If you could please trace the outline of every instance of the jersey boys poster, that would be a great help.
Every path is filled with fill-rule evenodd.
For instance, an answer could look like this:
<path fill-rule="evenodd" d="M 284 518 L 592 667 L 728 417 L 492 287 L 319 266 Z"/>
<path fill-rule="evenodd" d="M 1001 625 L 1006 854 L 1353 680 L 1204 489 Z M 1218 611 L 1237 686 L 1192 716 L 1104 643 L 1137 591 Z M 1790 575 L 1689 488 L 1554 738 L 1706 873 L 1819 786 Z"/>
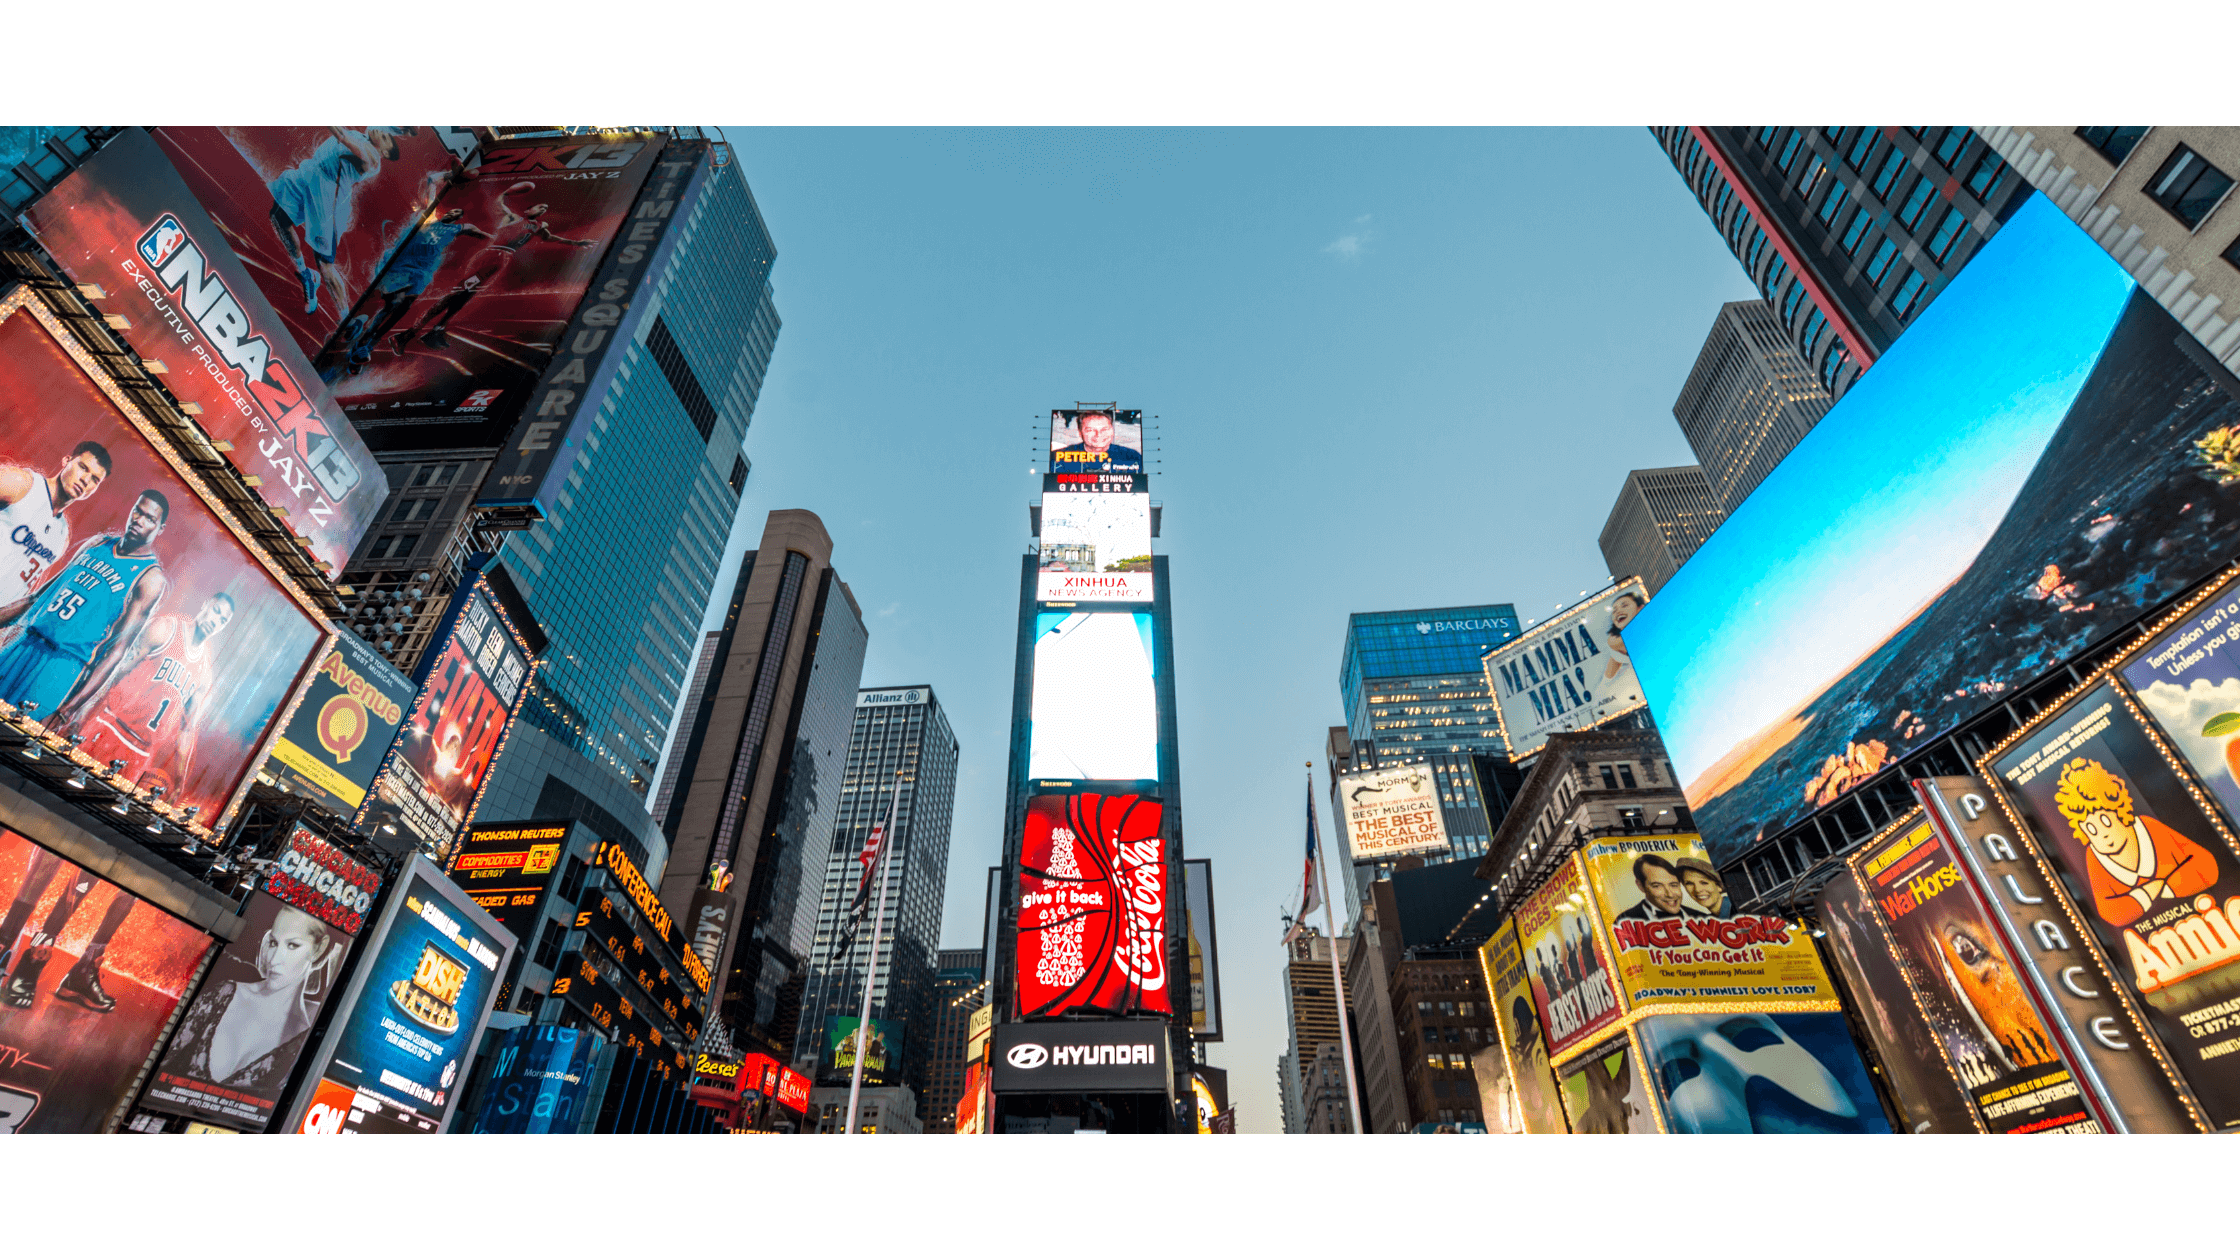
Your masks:
<path fill-rule="evenodd" d="M 1990 1132 L 2098 1132 L 2078 1086 L 2029 997 L 2010 957 L 1967 887 L 1964 876 L 1934 828 L 1916 813 L 1915 820 L 1859 851 L 1850 862 L 1890 938 L 1917 1001 L 1942 1044 L 1948 1060 Z"/>
<path fill-rule="evenodd" d="M 245 904 L 243 932 L 215 961 L 181 1020 L 142 1098 L 142 1106 L 247 1131 L 262 1131 L 270 1120 L 322 1007 L 335 993 L 336 980 L 382 884 L 376 873 L 299 826 L 260 888 Z"/>
<path fill-rule="evenodd" d="M 285 729 L 274 743 L 266 766 L 269 773 L 287 783 L 294 793 L 346 818 L 356 814 L 415 694 L 411 682 L 368 643 L 346 630 L 339 630 Z"/>
<path fill-rule="evenodd" d="M 1166 911 L 1171 873 L 1164 864 L 1160 831 L 1162 804 L 1157 798 L 1086 791 L 1029 799 L 1020 854 L 1017 980 L 1021 1016 L 1046 1018 L 1079 1008 L 1115 1013 L 1173 1014 L 1173 992 L 1165 946 Z"/>
<path fill-rule="evenodd" d="M 20 290 L 0 300 L 0 635 L 0 697 L 64 736 L 84 736 L 83 751 L 103 764 L 121 760 L 123 776 L 214 823 L 251 766 L 261 738 L 320 644 L 321 631 L 185 481 L 50 326 L 44 310 Z"/>
<path fill-rule="evenodd" d="M 1557 1057 L 1594 1039 L 1596 1035 L 1619 1021 L 1623 1013 L 1602 948 L 1594 932 L 1592 907 L 1577 860 L 1567 860 L 1541 888 L 1523 901 L 1514 918 L 1534 1003 L 1550 1054 Z"/>
<path fill-rule="evenodd" d="M 337 575 L 372 521 L 388 491 L 369 450 L 350 426 L 243 265 L 151 137 L 129 127 L 24 213 L 23 224 L 78 283 L 97 285 L 108 293 L 100 308 L 128 322 L 121 334 L 137 353 L 166 365 L 165 385 L 184 403 L 201 408 L 194 418 L 256 490 L 280 514 L 315 559 Z"/>
<path fill-rule="evenodd" d="M 2240 1022 L 2234 1015 L 2240 979 L 2240 859 L 2113 683 L 2103 683 L 2041 723 L 1990 762 L 2006 797 L 2029 819 L 2047 857 L 2123 983 L 2141 998 L 2150 1023 L 2214 1124 L 2227 1129 L 2240 1124 Z"/>
<path fill-rule="evenodd" d="M 10 830 L 0 829 L 0 956 L 7 959 L 0 987 L 0 1133 L 99 1133 L 130 1089 L 212 943 L 211 937 Z"/>
<path fill-rule="evenodd" d="M 473 157 L 478 141 L 473 128 L 405 126 L 314 127 L 310 126 L 238 127 L 154 127 L 152 134 L 242 262 L 305 355 L 315 354 L 460 168 Z"/>
<path fill-rule="evenodd" d="M 1831 1009 L 1839 1000 L 1808 935 L 1799 925 L 1777 915 L 1735 914 L 1719 873 L 1709 862 L 1696 835 L 1656 835 L 1610 839 L 1590 844 L 1583 853 L 1611 939 L 1619 987 L 1628 1007 L 1718 1004 L 1811 1004 Z"/>
<path fill-rule="evenodd" d="M 440 846 L 449 844 L 470 817 L 482 791 L 486 771 L 501 744 L 533 665 L 480 575 L 455 595 L 449 634 L 438 636 L 439 651 L 432 650 L 416 701 L 377 782 L 369 811 L 392 811 L 401 825 L 420 841 Z"/>
<path fill-rule="evenodd" d="M 1505 919 L 1492 938 L 1481 948 L 1480 957 L 1491 997 L 1503 1067 L 1516 1108 L 1519 1131 L 1533 1133 L 1562 1133 L 1568 1131 L 1564 1117 L 1514 921 Z"/>
<path fill-rule="evenodd" d="M 494 444 L 508 431 L 573 315 L 663 145 L 657 137 L 588 137 L 494 145 L 476 168 L 449 189 L 393 255 L 384 271 L 321 351 L 315 362 L 354 423 L 369 429 L 405 425 L 465 426 Z M 427 445 L 425 431 L 407 436 L 376 435 L 375 441 Z"/>

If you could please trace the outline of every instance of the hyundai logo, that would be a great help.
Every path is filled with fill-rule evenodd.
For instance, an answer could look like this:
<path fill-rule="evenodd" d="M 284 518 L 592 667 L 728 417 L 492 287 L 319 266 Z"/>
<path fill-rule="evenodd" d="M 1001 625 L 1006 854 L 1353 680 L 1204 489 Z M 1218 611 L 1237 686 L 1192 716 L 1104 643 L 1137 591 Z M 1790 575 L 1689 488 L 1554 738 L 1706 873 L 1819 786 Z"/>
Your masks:
<path fill-rule="evenodd" d="M 1009 1065 L 1017 1069 L 1028 1070 L 1039 1068 L 1048 1060 L 1049 1052 L 1044 1046 L 1032 1043 L 1023 1043 L 1013 1047 L 1007 1054 L 1006 1058 Z"/>

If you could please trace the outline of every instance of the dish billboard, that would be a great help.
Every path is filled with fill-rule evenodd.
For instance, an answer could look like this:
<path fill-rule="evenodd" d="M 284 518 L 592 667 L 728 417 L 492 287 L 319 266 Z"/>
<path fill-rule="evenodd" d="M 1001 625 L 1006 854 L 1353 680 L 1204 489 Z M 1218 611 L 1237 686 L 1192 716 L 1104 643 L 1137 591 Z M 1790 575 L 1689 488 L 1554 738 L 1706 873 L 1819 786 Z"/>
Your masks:
<path fill-rule="evenodd" d="M 83 751 L 148 789 L 162 787 L 170 805 L 197 808 L 204 823 L 218 821 L 259 758 L 266 733 L 322 643 L 323 627 L 232 529 L 229 519 L 133 406 L 42 304 L 21 287 L 0 298 L 0 572 L 0 698 L 62 735 L 84 737 Z"/>
<path fill-rule="evenodd" d="M 2240 407 L 2189 352 L 2192 338 L 2093 241 L 2041 196 L 2034 196 L 1626 628 L 1625 642 L 1713 859 L 1724 864 L 1753 842 L 1838 799 L 1901 757 L 2171 598 L 2240 551 L 2240 481 L 2229 477 L 2222 441 L 2240 421 Z"/>

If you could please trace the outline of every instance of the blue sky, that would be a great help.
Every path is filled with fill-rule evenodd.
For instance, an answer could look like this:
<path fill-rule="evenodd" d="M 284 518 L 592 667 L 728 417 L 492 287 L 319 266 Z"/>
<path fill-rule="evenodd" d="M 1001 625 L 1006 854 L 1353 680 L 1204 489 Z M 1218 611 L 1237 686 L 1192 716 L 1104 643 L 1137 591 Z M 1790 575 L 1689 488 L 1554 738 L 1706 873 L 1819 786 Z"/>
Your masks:
<path fill-rule="evenodd" d="M 2098 246 L 2041 197 L 2031 200 L 1673 578 L 1627 630 L 1626 641 L 1682 783 L 1691 781 L 1735 745 L 1781 719 L 1875 648 L 1964 570 L 1996 529 L 2087 376 L 2131 289 L 2131 281 Z"/>
<path fill-rule="evenodd" d="M 1605 582 L 1597 537 L 1627 470 L 1693 462 L 1670 410 L 1720 303 L 1756 295 L 1647 130 L 729 131 L 780 251 L 773 276 L 784 326 L 747 446 L 754 465 L 733 547 L 742 548 L 777 507 L 817 511 L 871 629 L 865 685 L 932 684 L 963 745 L 943 942 L 978 945 L 985 869 L 999 859 L 1019 575 L 1038 478 L 1027 473 L 1050 407 L 1116 399 L 1157 423 L 1153 495 L 1166 506 L 1158 549 L 1171 557 L 1183 812 L 1188 855 L 1212 859 L 1228 1041 L 1214 1048 L 1247 1132 L 1279 1129 L 1274 1063 L 1284 1044 L 1279 912 L 1295 902 L 1303 834 L 1300 777 L 1342 714 L 1337 677 L 1348 612 L 1509 601 L 1535 619 Z"/>

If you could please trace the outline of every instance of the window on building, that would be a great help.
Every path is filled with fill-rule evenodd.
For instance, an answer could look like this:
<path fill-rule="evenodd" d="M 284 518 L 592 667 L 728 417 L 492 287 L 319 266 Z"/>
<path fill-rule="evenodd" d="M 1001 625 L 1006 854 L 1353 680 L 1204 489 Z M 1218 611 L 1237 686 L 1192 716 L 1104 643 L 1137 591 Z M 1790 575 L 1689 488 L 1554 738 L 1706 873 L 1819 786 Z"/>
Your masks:
<path fill-rule="evenodd" d="M 1886 152 L 1880 168 L 1873 178 L 1871 186 L 1876 196 L 1887 201 L 1896 185 L 1909 167 L 1908 159 L 1894 148 Z"/>
<path fill-rule="evenodd" d="M 1866 239 L 1873 220 L 1873 213 L 1868 209 L 1863 207 L 1855 212 L 1841 239 L 1841 248 L 1846 255 L 1856 257 L 1861 243 Z"/>
<path fill-rule="evenodd" d="M 1469 1001 L 1463 1001 L 1458 1004 L 1458 1010 L 1460 1015 L 1464 1017 L 1471 1017 L 1475 1015 L 1475 1004 Z"/>
<path fill-rule="evenodd" d="M 1820 129 L 1824 137 L 1833 145 L 1840 147 L 1844 128 L 1840 126 L 1825 126 Z"/>
<path fill-rule="evenodd" d="M 1762 229 L 1753 222 L 1751 234 L 1745 249 L 1745 271 L 1755 275 L 1758 263 L 1763 254 L 1767 239 Z"/>
<path fill-rule="evenodd" d="M 1442 1001 L 1438 1004 L 1441 1015 L 1451 1016 L 1455 1015 L 1455 1003 L 1451 1001 Z"/>
<path fill-rule="evenodd" d="M 561 956 L 561 943 L 567 929 L 559 920 L 547 920 L 539 936 L 534 955 L 536 965 L 549 969 L 556 968 Z"/>
<path fill-rule="evenodd" d="M 2240 269 L 2240 238 L 2236 238 L 2232 244 L 2222 253 L 2221 257 L 2231 265 Z"/>
<path fill-rule="evenodd" d="M 1610 790 L 1616 790 L 1617 786 L 1613 765 L 1603 764 L 1596 767 L 1604 787 Z"/>
<path fill-rule="evenodd" d="M 1830 188 L 1817 213 L 1818 220 L 1824 225 L 1832 225 L 1846 203 L 1848 196 L 1848 189 L 1841 179 L 1831 181 Z"/>
<path fill-rule="evenodd" d="M 2121 164 L 2150 128 L 2146 127 L 2080 127 L 2075 130 L 2076 135 L 2113 164 Z"/>
<path fill-rule="evenodd" d="M 1825 157 L 1815 154 L 1805 166 L 1797 185 L 1799 195 L 1809 203 L 1818 186 L 1820 180 L 1827 170 L 1827 163 Z"/>
<path fill-rule="evenodd" d="M 2149 197 L 2190 229 L 2197 227 L 2232 186 L 2233 180 L 2182 143 L 2177 146 L 2145 186 Z"/>
<path fill-rule="evenodd" d="M 1840 337 L 1832 340 L 1828 351 L 1823 355 L 1820 365 L 1820 377 L 1824 388 L 1832 393 L 1835 387 L 1835 383 L 1848 359 L 1848 351 Z"/>
<path fill-rule="evenodd" d="M 1914 307 L 1926 285 L 1926 279 L 1918 269 L 1909 269 L 1909 274 L 1891 298 L 1891 310 L 1903 319 Z"/>
<path fill-rule="evenodd" d="M 1417 1001 L 1417 1009 L 1420 1016 L 1427 1016 L 1431 1014 L 1433 1009 L 1431 1001 Z"/>
<path fill-rule="evenodd" d="M 1972 133 L 1969 127 L 1947 127 L 1935 151 L 1938 161 L 1949 169 L 1956 169 L 1956 162 L 1965 150 Z"/>
<path fill-rule="evenodd" d="M 1426 1056 L 1426 1062 L 1429 1068 L 1436 1070 L 1443 1070 L 1445 1066 L 1445 1057 L 1443 1053 L 1431 1053 Z"/>
<path fill-rule="evenodd" d="M 1816 307 L 1807 318 L 1800 335 L 1800 342 L 1805 354 L 1809 356 L 1818 344 L 1821 336 L 1826 330 L 1828 322 L 1824 313 Z"/>
<path fill-rule="evenodd" d="M 1644 830 L 1644 818 L 1643 811 L 1639 808 L 1628 807 L 1618 810 L 1621 829 L 1629 833 L 1634 833 Z"/>
<path fill-rule="evenodd" d="M 1967 217 L 1956 208 L 1949 209 L 1945 218 L 1929 241 L 1928 254 L 1941 264 L 1947 259 L 1960 239 L 1966 227 Z"/>
<path fill-rule="evenodd" d="M 1776 126 L 1763 126 L 1757 132 L 1755 138 L 1756 142 L 1760 147 L 1770 149 L 1780 129 Z"/>
<path fill-rule="evenodd" d="M 405 558 L 411 556 L 416 548 L 421 536 L 417 534 L 379 536 L 367 554 L 368 559 Z"/>
<path fill-rule="evenodd" d="M 1980 201 L 1988 202 L 2001 184 L 2008 168 L 2002 158 L 1995 152 L 1987 148 L 1979 159 L 1965 184 L 1972 194 Z"/>
<path fill-rule="evenodd" d="M 1847 157 L 1849 164 L 1863 175 L 1867 170 L 1876 144 L 1879 138 L 1879 132 L 1874 127 L 1862 127 L 1853 141 Z"/>
<path fill-rule="evenodd" d="M 1635 789 L 1637 784 L 1632 765 L 1628 763 L 1619 763 L 1616 767 L 1619 780 L 1624 789 Z"/>
<path fill-rule="evenodd" d="M 1786 326 L 1791 325 L 1797 310 L 1801 304 L 1805 295 L 1803 285 L 1798 283 L 1792 286 L 1781 307 L 1781 321 Z"/>
<path fill-rule="evenodd" d="M 1881 242 L 1864 270 L 1871 284 L 1879 285 L 1880 281 L 1888 272 L 1898 253 L 1898 248 L 1895 242 L 1886 238 Z"/>
<path fill-rule="evenodd" d="M 440 500 L 436 498 L 415 498 L 401 501 L 397 510 L 392 517 L 393 522 L 409 522 L 424 519 L 431 516 Z"/>
<path fill-rule="evenodd" d="M 1897 215 L 1897 221 L 1910 231 L 1916 228 L 1934 199 L 1934 179 L 1924 174 L 1915 184 Z"/>
<path fill-rule="evenodd" d="M 1796 129 L 1790 129 L 1788 136 L 1777 163 L 1780 169 L 1785 172 L 1791 169 L 1802 144 L 1802 132 Z"/>

